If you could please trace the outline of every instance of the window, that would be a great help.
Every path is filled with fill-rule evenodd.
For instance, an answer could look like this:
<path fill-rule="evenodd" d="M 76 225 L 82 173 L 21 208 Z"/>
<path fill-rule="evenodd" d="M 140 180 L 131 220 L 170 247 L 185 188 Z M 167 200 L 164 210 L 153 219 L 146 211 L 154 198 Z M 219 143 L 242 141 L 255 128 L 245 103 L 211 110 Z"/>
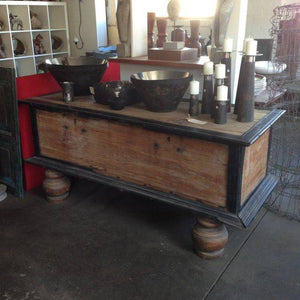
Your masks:
<path fill-rule="evenodd" d="M 180 17 L 197 18 L 208 18 L 213 16 L 215 12 L 216 8 L 217 0 L 181 0 L 181 10 Z M 167 10 L 167 6 L 170 0 L 151 0 L 150 3 L 144 5 L 148 5 L 148 11 L 152 11 L 156 13 L 157 16 L 164 17 L 168 16 Z"/>

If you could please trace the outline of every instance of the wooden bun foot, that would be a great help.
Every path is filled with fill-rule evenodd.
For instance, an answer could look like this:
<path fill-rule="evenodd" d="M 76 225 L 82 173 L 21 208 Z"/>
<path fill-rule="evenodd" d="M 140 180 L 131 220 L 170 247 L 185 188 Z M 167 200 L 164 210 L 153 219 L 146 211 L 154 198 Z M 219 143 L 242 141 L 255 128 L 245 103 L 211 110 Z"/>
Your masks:
<path fill-rule="evenodd" d="M 221 256 L 224 252 L 224 248 L 228 240 L 228 233 L 225 225 L 218 221 L 214 219 L 207 217 L 202 217 L 198 216 L 196 219 L 197 222 L 194 227 L 192 232 L 192 236 L 195 250 L 196 254 L 202 258 L 207 259 L 214 259 Z"/>
<path fill-rule="evenodd" d="M 68 178 L 61 173 L 53 170 L 47 169 L 45 172 L 45 179 L 43 183 L 43 188 L 45 192 L 46 196 L 46 199 L 50 202 L 60 202 L 66 200 L 69 196 L 70 186 L 70 182 L 69 178 Z"/>

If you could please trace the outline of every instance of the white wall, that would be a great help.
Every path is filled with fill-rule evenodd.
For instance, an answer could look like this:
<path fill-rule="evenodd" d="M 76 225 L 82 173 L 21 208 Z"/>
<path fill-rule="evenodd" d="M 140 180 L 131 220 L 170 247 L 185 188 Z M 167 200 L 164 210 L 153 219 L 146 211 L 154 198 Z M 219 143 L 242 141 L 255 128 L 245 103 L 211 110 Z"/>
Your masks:
<path fill-rule="evenodd" d="M 235 0 L 233 9 L 230 20 L 228 26 L 227 33 L 227 37 L 233 38 L 233 48 L 234 50 L 242 50 L 243 46 L 242 47 L 245 36 L 246 20 L 248 3 L 253 0 Z M 240 69 L 241 62 L 242 56 L 236 51 L 231 54 L 231 60 L 232 70 L 231 74 L 232 88 L 231 95 L 232 103 L 235 103 L 237 89 Z"/>
<path fill-rule="evenodd" d="M 84 55 L 88 51 L 93 51 L 97 49 L 97 38 L 96 21 L 95 0 L 83 0 L 80 2 L 82 14 L 82 20 L 81 33 L 84 43 L 83 49 L 76 49 L 75 45 L 73 42 L 74 37 L 79 37 L 79 0 L 66 0 L 68 8 L 69 25 L 71 56 L 77 56 Z M 82 46 L 79 42 L 77 46 Z"/>
<path fill-rule="evenodd" d="M 281 5 L 283 1 L 281 0 L 249 0 L 248 3 L 247 24 L 246 27 L 246 37 L 251 36 L 258 39 L 265 39 L 270 38 L 269 30 L 272 26 L 270 19 L 272 17 L 274 8 Z M 296 1 L 298 0 L 294 0 L 294 2 Z"/>

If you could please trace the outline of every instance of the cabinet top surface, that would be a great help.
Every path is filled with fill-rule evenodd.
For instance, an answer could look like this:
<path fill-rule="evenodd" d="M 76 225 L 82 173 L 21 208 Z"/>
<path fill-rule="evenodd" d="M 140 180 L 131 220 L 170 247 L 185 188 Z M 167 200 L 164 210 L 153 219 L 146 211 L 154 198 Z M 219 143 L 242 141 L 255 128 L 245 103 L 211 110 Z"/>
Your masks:
<path fill-rule="evenodd" d="M 164 113 L 160 113 L 148 111 L 142 103 L 137 104 L 133 106 L 128 106 L 123 109 L 118 111 L 110 109 L 109 106 L 96 103 L 92 96 L 81 96 L 75 97 L 74 101 L 66 103 L 62 99 L 62 93 L 56 93 L 54 94 L 22 100 L 20 102 L 31 104 L 36 107 L 45 109 L 84 113 L 108 119 L 131 123 L 143 126 L 143 127 L 183 135 L 191 136 L 228 143 L 232 142 L 246 145 L 250 145 L 278 119 L 284 112 L 280 110 L 267 111 L 265 110 L 255 110 L 255 114 L 254 121 L 249 123 L 241 123 L 236 120 L 236 116 L 232 113 L 227 113 L 227 123 L 222 125 L 216 124 L 210 116 L 201 114 L 193 119 L 199 120 L 205 123 L 199 124 L 192 123 L 187 120 L 189 106 L 189 102 L 181 102 L 176 111 Z"/>
<path fill-rule="evenodd" d="M 196 69 L 202 69 L 205 62 L 209 60 L 208 56 L 202 56 L 198 58 L 193 60 L 173 61 L 162 60 L 152 59 L 148 59 L 148 56 L 139 56 L 141 57 L 120 58 L 109 58 L 109 61 L 113 62 L 117 62 L 125 64 L 146 65 L 162 66 L 167 67 L 185 68 Z"/>

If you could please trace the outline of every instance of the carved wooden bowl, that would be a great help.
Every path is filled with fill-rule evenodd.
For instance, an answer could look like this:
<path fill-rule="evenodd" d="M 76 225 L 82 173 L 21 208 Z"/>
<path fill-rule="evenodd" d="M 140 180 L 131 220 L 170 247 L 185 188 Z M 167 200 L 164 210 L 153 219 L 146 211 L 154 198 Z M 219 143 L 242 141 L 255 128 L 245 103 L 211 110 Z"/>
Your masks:
<path fill-rule="evenodd" d="M 138 92 L 147 109 L 151 111 L 158 112 L 168 112 L 173 111 L 177 109 L 178 105 L 187 89 L 191 80 L 192 80 L 193 76 L 188 72 L 167 71 L 153 71 L 138 73 L 131 75 L 131 80 Z"/>
<path fill-rule="evenodd" d="M 96 102 L 101 104 L 108 105 L 112 105 L 116 103 L 119 103 L 124 106 L 135 104 L 139 101 L 139 97 L 137 93 L 136 89 L 132 83 L 128 81 L 112 81 L 108 82 L 98 83 L 93 85 L 94 91 L 93 95 Z"/>

